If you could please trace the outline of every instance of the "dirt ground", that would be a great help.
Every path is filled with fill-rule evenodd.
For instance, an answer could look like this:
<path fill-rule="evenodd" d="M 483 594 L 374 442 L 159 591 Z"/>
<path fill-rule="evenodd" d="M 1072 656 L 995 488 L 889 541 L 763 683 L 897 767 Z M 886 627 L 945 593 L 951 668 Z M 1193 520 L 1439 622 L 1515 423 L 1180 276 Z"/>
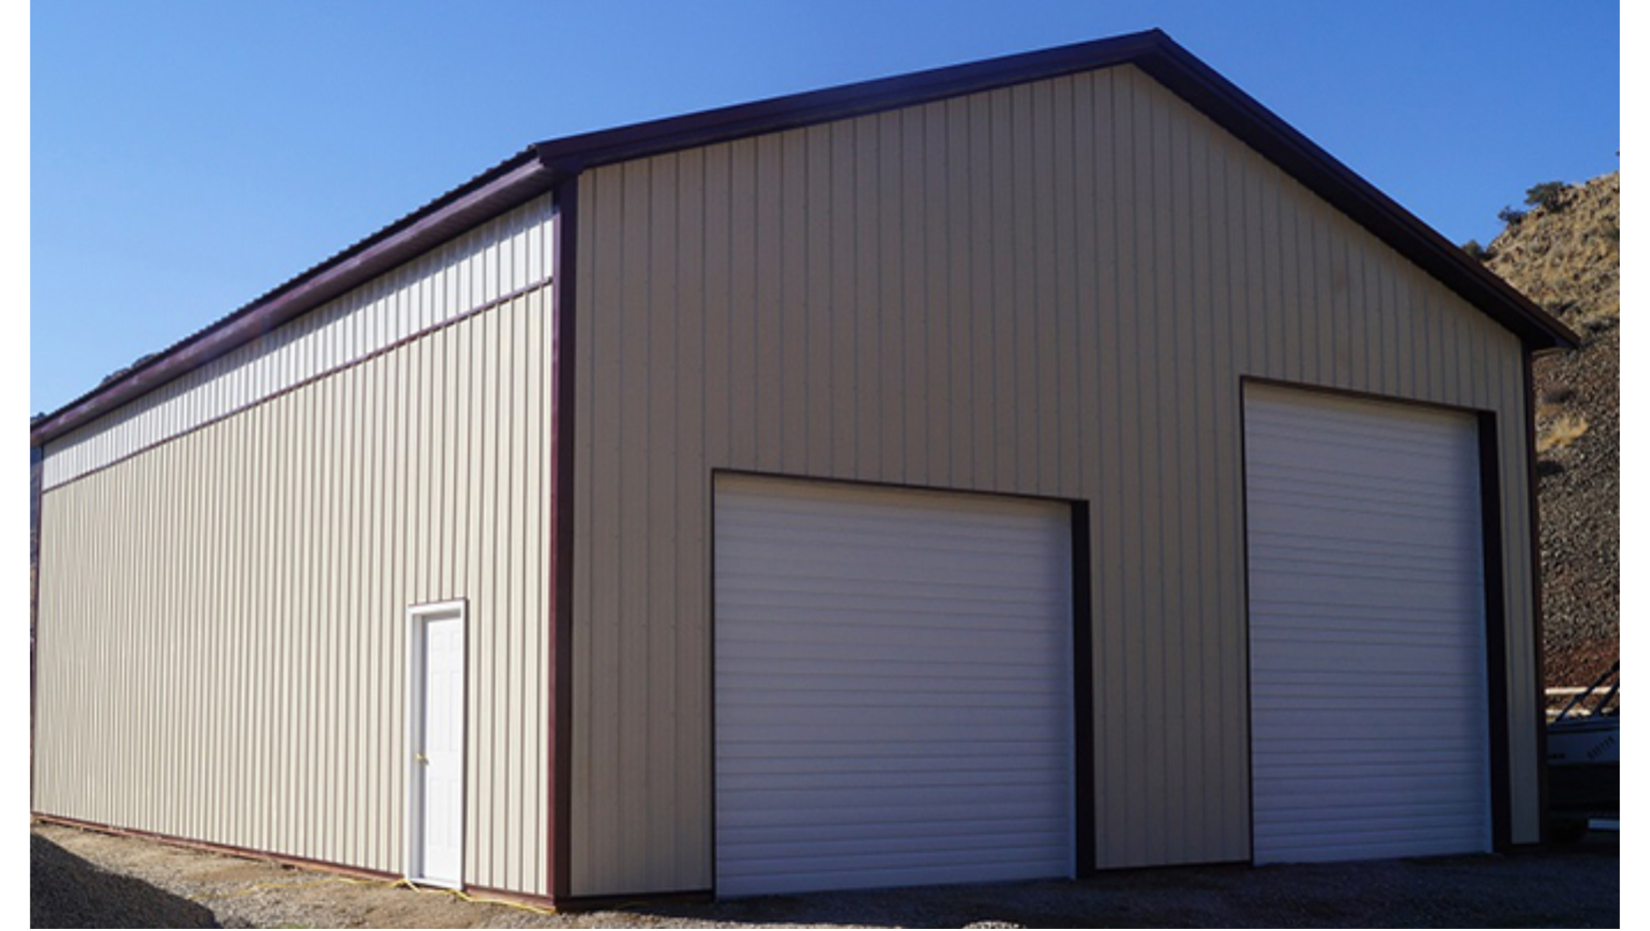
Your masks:
<path fill-rule="evenodd" d="M 333 875 L 47 824 L 35 824 L 32 838 L 31 925 L 35 927 L 723 927 L 1472 927 L 1619 927 L 1619 848 L 1615 835 L 1592 834 L 1581 844 L 1504 855 L 1438 858 L 1352 864 L 1251 867 L 1237 865 L 1125 871 L 1074 882 L 1043 882 L 771 897 L 718 903 L 637 905 L 619 910 L 554 914 L 501 904 L 465 901 L 449 893 L 344 879 Z"/>

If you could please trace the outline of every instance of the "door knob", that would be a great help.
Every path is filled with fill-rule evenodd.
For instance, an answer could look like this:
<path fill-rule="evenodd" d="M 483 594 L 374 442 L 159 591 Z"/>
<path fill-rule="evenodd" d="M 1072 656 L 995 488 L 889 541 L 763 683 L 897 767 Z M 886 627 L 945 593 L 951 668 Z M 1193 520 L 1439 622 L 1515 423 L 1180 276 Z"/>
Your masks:
<path fill-rule="evenodd" d="M 415 753 L 415 760 L 419 763 L 427 765 L 429 761 L 426 755 L 421 752 Z"/>

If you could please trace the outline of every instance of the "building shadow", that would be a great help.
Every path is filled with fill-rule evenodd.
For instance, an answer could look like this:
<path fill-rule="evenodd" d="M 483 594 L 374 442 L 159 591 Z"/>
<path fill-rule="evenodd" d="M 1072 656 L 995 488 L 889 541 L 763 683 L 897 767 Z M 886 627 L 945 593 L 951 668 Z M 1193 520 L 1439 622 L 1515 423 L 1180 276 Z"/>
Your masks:
<path fill-rule="evenodd" d="M 31 834 L 30 927 L 44 928 L 214 928 L 221 927 L 210 909 L 143 881 L 106 871 L 35 833 Z"/>

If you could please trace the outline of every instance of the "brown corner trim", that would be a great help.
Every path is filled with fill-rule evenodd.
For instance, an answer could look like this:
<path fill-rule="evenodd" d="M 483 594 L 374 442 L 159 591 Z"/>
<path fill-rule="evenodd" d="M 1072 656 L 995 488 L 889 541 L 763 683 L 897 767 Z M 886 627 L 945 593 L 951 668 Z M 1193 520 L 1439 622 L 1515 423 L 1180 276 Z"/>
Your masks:
<path fill-rule="evenodd" d="M 1550 803 L 1548 775 L 1546 762 L 1548 754 L 1546 725 L 1545 684 L 1545 627 L 1542 572 L 1538 461 L 1535 445 L 1536 432 L 1535 415 L 1536 404 L 1533 354 L 1526 351 L 1523 364 L 1525 414 L 1521 426 L 1524 432 L 1522 445 L 1526 452 L 1526 489 L 1529 526 L 1529 571 L 1532 582 L 1532 619 L 1535 657 L 1534 726 L 1536 730 L 1538 811 L 1538 843 L 1545 844 L 1550 840 L 1547 821 Z"/>
<path fill-rule="evenodd" d="M 236 416 L 264 404 L 392 352 L 440 331 L 455 326 L 483 313 L 526 296 L 553 283 L 553 278 L 546 278 L 529 284 L 457 315 L 405 336 L 391 343 L 313 375 L 188 428 L 127 453 L 102 465 L 43 489 L 43 493 L 67 486 L 123 463 L 140 455 Z"/>
<path fill-rule="evenodd" d="M 1241 490 L 1239 505 L 1239 529 L 1240 573 L 1237 581 L 1242 603 L 1243 689 L 1244 693 L 1245 763 L 1244 777 L 1247 784 L 1246 828 L 1247 832 L 1247 863 L 1253 867 L 1255 860 L 1255 819 L 1252 633 L 1252 612 L 1250 596 L 1249 512 L 1247 438 L 1247 392 L 1253 376 L 1239 375 L 1237 398 L 1238 486 Z"/>
<path fill-rule="evenodd" d="M 565 900 L 570 892 L 572 801 L 572 657 L 574 537 L 574 458 L 577 293 L 576 246 L 579 230 L 578 175 L 564 180 L 555 190 L 558 215 L 552 273 L 552 488 L 551 569 L 550 666 L 550 717 L 552 729 L 549 753 L 549 887 L 551 899 Z"/>
<path fill-rule="evenodd" d="M 1075 872 L 1080 879 L 1098 872 L 1095 774 L 1094 653 L 1092 581 L 1092 553 L 1090 507 L 1087 499 L 1070 502 L 1071 587 L 1072 616 L 1075 788 L 1074 808 L 1075 830 Z"/>
<path fill-rule="evenodd" d="M 29 635 L 29 684 L 30 706 L 29 729 L 29 797 L 31 808 L 35 802 L 35 755 L 38 703 L 38 674 L 37 661 L 39 645 L 39 612 L 41 535 L 43 530 L 43 493 L 44 449 L 34 445 L 31 449 L 31 478 L 30 482 L 31 512 L 30 559 L 31 563 Z"/>
<path fill-rule="evenodd" d="M 1477 417 L 1481 538 L 1481 558 L 1483 563 L 1485 648 L 1490 777 L 1490 801 L 1492 849 L 1500 853 L 1509 849 L 1511 838 L 1510 708 L 1507 667 L 1507 624 L 1499 447 L 1496 414 L 1482 411 Z"/>
<path fill-rule="evenodd" d="M 288 855 L 140 830 L 120 827 L 68 817 L 32 812 L 32 817 L 36 820 L 105 834 L 160 842 L 170 845 L 243 858 L 259 860 L 358 878 L 396 882 L 403 878 L 396 874 L 320 860 Z"/>

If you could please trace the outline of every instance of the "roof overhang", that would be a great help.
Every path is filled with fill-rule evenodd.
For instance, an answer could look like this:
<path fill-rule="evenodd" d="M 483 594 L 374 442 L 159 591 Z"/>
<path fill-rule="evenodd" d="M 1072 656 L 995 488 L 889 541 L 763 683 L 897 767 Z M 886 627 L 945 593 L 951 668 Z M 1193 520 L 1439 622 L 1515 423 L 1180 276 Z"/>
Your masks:
<path fill-rule="evenodd" d="M 31 422 L 31 447 L 46 443 L 247 343 L 404 263 L 479 224 L 505 212 L 550 189 L 550 172 L 528 149 L 393 224 L 293 278 L 218 321 L 143 360 L 53 412 Z"/>
<path fill-rule="evenodd" d="M 1160 31 L 1151 31 L 871 81 L 626 126 L 539 143 L 271 291 L 219 321 L 131 368 L 31 425 L 31 446 L 45 443 L 233 349 L 383 273 L 475 225 L 495 217 L 591 167 L 881 111 L 1127 63 L 1141 69 L 1519 337 L 1528 352 L 1576 347 L 1580 340 L 1574 332 Z"/>
<path fill-rule="evenodd" d="M 544 142 L 535 146 L 539 157 L 560 177 L 599 165 L 938 100 L 954 96 L 1124 64 L 1140 68 L 1217 123 L 1520 337 L 1529 351 L 1574 347 L 1580 339 L 1566 326 L 1214 70 L 1158 30 L 1144 32 L 729 107 Z"/>

